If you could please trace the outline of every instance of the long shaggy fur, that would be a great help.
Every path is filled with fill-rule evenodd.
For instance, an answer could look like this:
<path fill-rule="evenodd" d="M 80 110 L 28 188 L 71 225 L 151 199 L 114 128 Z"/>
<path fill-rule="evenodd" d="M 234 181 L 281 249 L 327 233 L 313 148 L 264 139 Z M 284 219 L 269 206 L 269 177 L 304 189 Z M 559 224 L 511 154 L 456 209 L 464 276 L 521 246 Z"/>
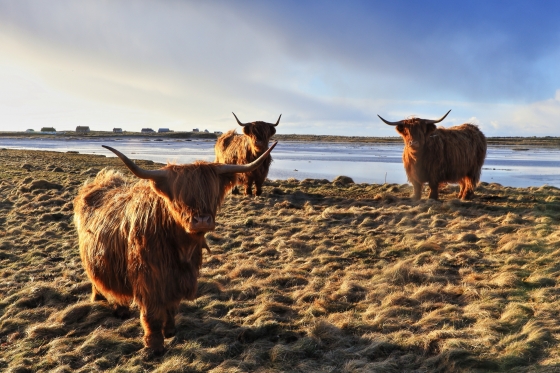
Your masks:
<path fill-rule="evenodd" d="M 231 164 L 246 164 L 255 160 L 268 149 L 268 143 L 270 139 L 276 132 L 274 126 L 265 122 L 260 121 L 248 124 L 243 127 L 243 135 L 238 134 L 233 130 L 227 132 L 218 138 L 215 146 L 216 162 Z M 255 171 L 238 175 L 238 185 L 245 185 L 245 195 L 252 195 L 252 185 L 255 184 L 256 190 L 256 195 L 261 195 L 262 191 L 262 185 L 267 177 L 272 159 L 270 155 Z"/>
<path fill-rule="evenodd" d="M 480 179 L 481 171 L 485 158 L 487 149 L 486 138 L 476 125 L 466 124 L 446 129 L 442 127 L 436 128 L 433 123 L 427 123 L 420 119 L 412 119 L 404 120 L 395 128 L 403 138 L 405 145 L 402 158 L 408 179 L 413 185 L 415 198 L 420 200 L 423 184 L 428 183 L 430 190 L 429 198 L 438 199 L 438 187 L 440 183 L 458 183 L 460 187 L 459 198 L 468 199 L 473 197 L 475 188 Z"/>
<path fill-rule="evenodd" d="M 197 280 L 202 261 L 202 250 L 208 248 L 203 232 L 189 232 L 190 222 L 196 214 L 210 214 L 213 219 L 228 190 L 235 184 L 235 174 L 216 174 L 213 164 L 200 162 L 188 165 L 169 165 L 165 168 L 171 171 L 168 180 L 159 183 L 143 180 L 130 181 L 117 172 L 103 169 L 95 179 L 82 187 L 74 201 L 74 220 L 78 231 L 81 259 L 92 284 L 92 300 L 106 299 L 117 306 L 117 311 L 127 310 L 133 300 L 140 309 L 145 344 L 157 353 L 163 352 L 163 337 L 174 334 L 174 317 L 181 299 L 194 299 L 197 291 Z"/>

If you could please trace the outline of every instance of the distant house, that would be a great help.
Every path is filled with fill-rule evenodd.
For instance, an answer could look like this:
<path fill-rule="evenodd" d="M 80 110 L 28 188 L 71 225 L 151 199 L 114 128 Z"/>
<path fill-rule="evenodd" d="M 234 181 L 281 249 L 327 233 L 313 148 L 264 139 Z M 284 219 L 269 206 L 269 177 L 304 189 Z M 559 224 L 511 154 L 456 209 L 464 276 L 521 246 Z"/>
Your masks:
<path fill-rule="evenodd" d="M 90 130 L 89 126 L 77 126 L 76 129 L 76 133 L 89 133 L 90 131 Z"/>
<path fill-rule="evenodd" d="M 123 132 L 122 128 L 113 128 L 113 133 L 123 133 Z"/>
<path fill-rule="evenodd" d="M 158 131 L 158 133 L 160 133 L 173 132 L 168 128 L 159 128 Z"/>
<path fill-rule="evenodd" d="M 199 129 L 197 128 L 195 128 L 191 131 L 194 132 L 199 132 Z"/>
<path fill-rule="evenodd" d="M 214 134 L 220 135 L 224 133 L 221 131 L 214 131 Z"/>
<path fill-rule="evenodd" d="M 205 133 L 209 133 L 209 132 L 206 128 L 204 131 Z"/>
<path fill-rule="evenodd" d="M 149 128 L 142 128 L 141 131 L 141 133 L 155 133 L 155 131 L 153 129 Z"/>
<path fill-rule="evenodd" d="M 48 133 L 56 133 L 56 129 L 53 127 L 42 127 L 41 130 L 41 132 Z"/>
<path fill-rule="evenodd" d="M 26 132 L 35 132 L 35 130 L 33 129 L 27 129 Z"/>

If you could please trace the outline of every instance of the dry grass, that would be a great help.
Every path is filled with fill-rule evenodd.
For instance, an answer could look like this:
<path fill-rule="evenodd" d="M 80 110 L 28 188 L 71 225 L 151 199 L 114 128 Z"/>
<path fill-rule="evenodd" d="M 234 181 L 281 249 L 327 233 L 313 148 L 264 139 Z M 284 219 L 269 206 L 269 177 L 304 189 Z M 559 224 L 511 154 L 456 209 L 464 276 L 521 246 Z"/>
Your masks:
<path fill-rule="evenodd" d="M 115 318 L 109 304 L 88 301 L 90 287 L 80 261 L 72 218 L 72 200 L 81 183 L 106 165 L 124 170 L 115 159 L 77 154 L 0 150 L 0 370 L 11 372 L 87 372 L 104 370 L 116 372 L 251 372 L 292 371 L 297 372 L 560 371 L 559 335 L 560 331 L 560 190 L 555 188 L 509 188 L 494 184 L 481 185 L 476 200 L 467 202 L 454 199 L 457 187 L 449 186 L 443 191 L 442 202 L 410 200 L 410 185 L 357 185 L 342 177 L 332 182 L 317 180 L 267 181 L 262 198 L 228 197 L 218 218 L 218 229 L 207 236 L 212 251 L 205 257 L 197 301 L 182 303 L 176 319 L 177 336 L 166 340 L 166 355 L 150 360 L 143 352 L 137 310 L 128 321 Z"/>

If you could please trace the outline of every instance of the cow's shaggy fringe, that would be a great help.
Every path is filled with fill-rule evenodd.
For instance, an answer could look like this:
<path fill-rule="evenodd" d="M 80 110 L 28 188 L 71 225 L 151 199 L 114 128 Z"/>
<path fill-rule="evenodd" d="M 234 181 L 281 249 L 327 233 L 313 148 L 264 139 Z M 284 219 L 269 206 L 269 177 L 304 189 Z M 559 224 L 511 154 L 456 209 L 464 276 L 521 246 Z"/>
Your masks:
<path fill-rule="evenodd" d="M 216 162 L 231 164 L 246 164 L 252 162 L 267 150 L 269 141 L 276 131 L 274 125 L 261 121 L 246 124 L 243 128 L 244 135 L 238 135 L 234 129 L 227 132 L 218 138 L 215 146 Z M 267 176 L 272 159 L 270 155 L 258 168 L 253 171 L 238 176 L 238 185 L 245 185 L 245 195 L 252 195 L 252 185 L 255 184 L 256 190 L 255 195 L 261 195 L 262 191 L 262 185 Z"/>

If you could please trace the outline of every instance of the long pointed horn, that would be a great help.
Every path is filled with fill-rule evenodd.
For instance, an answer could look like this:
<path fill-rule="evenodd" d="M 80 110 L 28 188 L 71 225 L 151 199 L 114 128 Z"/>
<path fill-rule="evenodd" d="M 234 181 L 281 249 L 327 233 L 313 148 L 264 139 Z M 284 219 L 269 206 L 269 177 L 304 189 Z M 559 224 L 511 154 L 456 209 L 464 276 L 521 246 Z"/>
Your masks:
<path fill-rule="evenodd" d="M 379 118 L 384 122 L 389 125 L 395 126 L 401 123 L 401 121 L 393 122 L 388 121 L 383 118 L 382 117 L 378 115 Z"/>
<path fill-rule="evenodd" d="M 216 171 L 218 174 L 231 173 L 242 173 L 249 172 L 254 170 L 261 165 L 272 150 L 276 146 L 277 142 L 276 140 L 261 156 L 254 161 L 248 164 L 243 165 L 221 164 L 218 166 L 216 166 Z"/>
<path fill-rule="evenodd" d="M 277 124 L 272 125 L 274 126 L 277 126 L 279 124 L 282 114 L 280 114 L 280 115 L 276 123 Z"/>
<path fill-rule="evenodd" d="M 241 122 L 240 121 L 234 113 L 232 111 L 232 113 L 237 121 L 237 123 L 241 126 L 245 126 L 249 125 L 247 123 L 245 124 Z"/>
<path fill-rule="evenodd" d="M 133 174 L 139 178 L 143 179 L 147 179 L 154 180 L 163 178 L 167 176 L 167 172 L 163 170 L 147 170 L 143 169 L 138 166 L 131 160 L 126 156 L 120 152 L 113 148 L 105 145 L 101 146 L 111 151 L 117 155 L 130 170 Z"/>
<path fill-rule="evenodd" d="M 426 122 L 431 123 L 438 123 L 444 120 L 451 110 L 449 110 L 443 117 L 438 120 L 426 120 Z"/>

